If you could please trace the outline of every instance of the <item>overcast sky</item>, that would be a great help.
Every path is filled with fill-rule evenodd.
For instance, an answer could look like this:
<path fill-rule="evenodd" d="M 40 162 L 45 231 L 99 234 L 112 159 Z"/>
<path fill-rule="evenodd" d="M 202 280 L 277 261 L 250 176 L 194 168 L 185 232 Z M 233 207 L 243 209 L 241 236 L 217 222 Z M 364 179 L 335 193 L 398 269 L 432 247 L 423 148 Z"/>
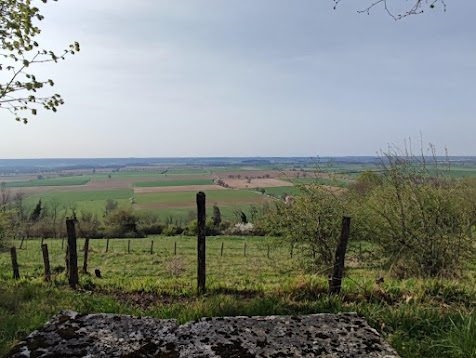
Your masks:
<path fill-rule="evenodd" d="M 19 124 L 5 112 L 0 112 L 0 158 L 79 157 L 254 156 L 282 156 L 373 155 L 390 144 L 401 145 L 408 136 L 417 141 L 421 132 L 425 142 L 431 142 L 442 150 L 446 146 L 452 155 L 476 155 L 476 1 L 447 0 L 447 11 L 434 10 L 396 22 L 378 8 L 369 16 L 355 12 L 371 0 L 343 0 L 335 12 L 332 0 L 87 0 L 75 1 L 61 0 L 41 6 L 43 14 L 41 45 L 59 50 L 74 40 L 81 43 L 81 52 L 58 65 L 37 67 L 37 72 L 55 79 L 55 90 L 63 95 L 66 103 L 56 114 L 43 111 L 27 125 Z"/>

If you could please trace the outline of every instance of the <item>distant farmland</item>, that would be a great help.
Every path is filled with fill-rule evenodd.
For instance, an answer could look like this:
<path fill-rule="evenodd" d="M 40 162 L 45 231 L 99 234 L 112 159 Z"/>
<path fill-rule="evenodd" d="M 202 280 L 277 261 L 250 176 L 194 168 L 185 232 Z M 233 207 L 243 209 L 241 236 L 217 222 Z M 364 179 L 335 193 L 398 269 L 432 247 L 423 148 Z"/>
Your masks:
<path fill-rule="evenodd" d="M 32 210 L 40 198 L 44 206 L 48 207 L 54 204 L 60 212 L 74 210 L 78 213 L 88 211 L 102 218 L 107 200 L 117 201 L 119 207 L 144 212 L 153 212 L 163 220 L 173 218 L 184 222 L 192 218 L 195 207 L 195 192 L 204 191 L 207 195 L 208 214 L 212 212 L 212 206 L 218 204 L 224 219 L 232 220 L 236 219 L 236 212 L 241 210 L 247 213 L 252 206 L 258 207 L 264 204 L 283 199 L 285 195 L 300 196 L 300 186 L 313 183 L 333 187 L 344 188 L 355 179 L 360 172 L 367 170 L 375 170 L 375 165 L 338 163 L 334 166 L 328 165 L 321 167 L 318 172 L 314 167 L 279 166 L 274 167 L 269 164 L 243 167 L 238 165 L 209 167 L 186 166 L 165 168 L 151 168 L 105 171 L 82 171 L 66 177 L 64 173 L 49 173 L 47 178 L 25 180 L 28 176 L 23 175 L 21 180 L 14 180 L 14 176 L 5 177 L 4 181 L 6 188 L 11 190 L 12 194 L 21 193 L 25 195 L 24 203 L 27 210 Z M 448 171 L 449 175 L 457 177 L 476 177 L 476 165 L 468 164 L 452 164 Z M 221 186 L 214 184 L 221 181 Z"/>
<path fill-rule="evenodd" d="M 152 181 L 140 182 L 134 183 L 134 186 L 141 187 L 156 187 L 179 186 L 203 185 L 213 184 L 213 180 L 206 178 L 208 179 L 193 179 L 171 180 L 164 180 Z"/>
<path fill-rule="evenodd" d="M 37 179 L 25 181 L 16 181 L 6 182 L 5 184 L 7 188 L 35 187 L 46 186 L 69 186 L 84 185 L 88 183 L 91 179 L 89 177 L 77 176 L 73 176 L 71 177 L 61 177 L 41 179 Z"/>

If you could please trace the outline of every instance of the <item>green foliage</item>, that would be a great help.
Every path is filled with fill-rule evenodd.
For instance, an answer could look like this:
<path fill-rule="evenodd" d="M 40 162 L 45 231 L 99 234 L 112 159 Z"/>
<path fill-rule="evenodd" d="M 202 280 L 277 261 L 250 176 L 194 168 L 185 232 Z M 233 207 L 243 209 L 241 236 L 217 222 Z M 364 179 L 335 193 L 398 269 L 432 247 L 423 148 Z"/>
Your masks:
<path fill-rule="evenodd" d="M 26 122 L 28 121 L 26 112 L 34 116 L 40 108 L 56 112 L 58 107 L 63 104 L 63 100 L 59 94 L 37 95 L 38 91 L 43 90 L 47 86 L 53 87 L 54 83 L 52 79 L 39 79 L 31 72 L 30 68 L 41 63 L 55 63 L 66 58 L 65 56 L 74 54 L 79 51 L 79 43 L 72 44 L 59 55 L 50 50 L 41 49 L 35 38 L 40 34 L 40 29 L 34 22 L 44 20 L 39 8 L 35 7 L 30 0 L 1 0 L 0 5 L 0 39 L 2 52 L 0 52 L 0 71 L 6 79 L 4 83 L 0 83 L 0 109 L 5 109 L 15 116 L 16 120 Z M 45 4 L 47 0 L 42 0 Z"/>
<path fill-rule="evenodd" d="M 217 205 L 213 205 L 213 224 L 216 228 L 217 227 L 221 224 L 222 221 L 221 212 L 218 206 Z"/>
<path fill-rule="evenodd" d="M 221 233 L 220 226 L 216 226 L 214 223 L 214 219 L 212 218 L 207 218 L 206 223 L 205 229 L 206 235 L 211 236 L 219 235 Z M 198 234 L 198 223 L 196 219 L 194 219 L 188 223 L 184 230 L 181 234 L 190 236 L 194 236 Z"/>
<path fill-rule="evenodd" d="M 362 197 L 360 192 L 355 199 L 354 217 L 357 223 L 356 235 L 379 243 L 382 252 L 395 274 L 404 275 L 419 275 L 428 277 L 459 274 L 469 259 L 474 257 L 474 247 L 471 236 L 473 227 L 476 223 L 476 202 L 473 198 L 475 189 L 460 181 L 454 180 L 439 172 L 437 176 L 429 172 L 428 163 L 417 162 L 414 157 L 400 157 L 391 155 L 386 158 L 385 170 L 380 183 L 373 181 L 371 186 L 367 186 Z"/>
<path fill-rule="evenodd" d="M 277 233 L 291 243 L 303 243 L 307 244 L 303 248 L 304 253 L 310 260 L 313 265 L 320 268 L 328 268 L 332 267 L 335 250 L 341 229 L 342 216 L 346 214 L 346 204 L 344 198 L 338 196 L 330 190 L 323 186 L 317 184 L 302 186 L 302 195 L 294 198 L 292 203 L 277 203 L 275 211 L 271 211 L 264 219 L 265 223 L 260 226 L 271 231 L 267 233 Z"/>
<path fill-rule="evenodd" d="M 40 199 L 32 212 L 30 216 L 30 221 L 31 221 L 35 222 L 39 220 L 42 213 L 42 206 L 41 199 Z"/>
<path fill-rule="evenodd" d="M 168 225 L 164 227 L 163 232 L 164 235 L 169 236 L 173 236 L 182 234 L 184 231 L 185 230 L 181 227 L 175 224 L 168 224 Z M 191 225 L 193 224 L 188 224 Z"/>
<path fill-rule="evenodd" d="M 154 235 L 161 234 L 164 228 L 160 221 L 159 217 L 157 214 L 150 212 L 143 212 L 137 214 L 137 220 L 138 230 L 146 235 Z"/>
<path fill-rule="evenodd" d="M 360 195 L 364 196 L 371 192 L 375 188 L 383 184 L 383 179 L 382 175 L 367 170 L 360 174 L 357 178 L 353 183 L 349 185 L 349 190 L 350 190 Z"/>
<path fill-rule="evenodd" d="M 0 250 L 1 250 L 7 247 L 9 243 L 9 239 L 11 238 L 12 234 L 12 229 L 11 225 L 12 213 L 9 211 L 4 210 L 0 210 Z"/>
<path fill-rule="evenodd" d="M 106 237 L 143 237 L 144 234 L 138 231 L 138 222 L 137 217 L 131 210 L 123 209 L 117 209 L 104 218 L 105 232 Z"/>
<path fill-rule="evenodd" d="M 105 216 L 107 216 L 117 209 L 118 207 L 118 202 L 115 200 L 111 199 L 107 199 L 106 201 L 105 208 Z"/>
<path fill-rule="evenodd" d="M 79 237 L 86 238 L 96 238 L 103 237 L 104 233 L 101 227 L 101 224 L 97 216 L 93 213 L 81 210 L 78 220 L 78 231 Z"/>

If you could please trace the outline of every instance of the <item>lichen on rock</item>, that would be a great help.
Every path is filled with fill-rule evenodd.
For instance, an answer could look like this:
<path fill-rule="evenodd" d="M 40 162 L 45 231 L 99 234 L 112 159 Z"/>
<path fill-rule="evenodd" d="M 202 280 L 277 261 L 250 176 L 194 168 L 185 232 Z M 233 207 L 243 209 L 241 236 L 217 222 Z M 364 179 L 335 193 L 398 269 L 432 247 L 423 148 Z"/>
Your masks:
<path fill-rule="evenodd" d="M 71 311 L 64 311 L 54 317 L 41 329 L 32 333 L 9 353 L 8 357 L 245 357 L 343 357 L 394 358 L 399 356 L 366 321 L 354 313 L 330 314 L 320 314 L 297 316 L 229 317 L 203 318 L 197 321 L 180 325 L 174 320 L 163 320 L 146 317 L 135 317 L 123 315 L 103 314 L 82 315 Z"/>

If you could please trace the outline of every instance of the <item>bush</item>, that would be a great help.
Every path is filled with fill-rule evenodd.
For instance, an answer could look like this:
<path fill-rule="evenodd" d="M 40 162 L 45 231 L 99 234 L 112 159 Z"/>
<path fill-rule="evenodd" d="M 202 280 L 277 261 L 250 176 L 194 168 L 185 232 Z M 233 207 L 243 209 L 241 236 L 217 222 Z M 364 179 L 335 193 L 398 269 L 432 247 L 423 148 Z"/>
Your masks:
<path fill-rule="evenodd" d="M 173 236 L 182 234 L 184 231 L 185 230 L 181 227 L 173 224 L 168 224 L 170 225 L 165 226 L 163 230 L 162 234 L 166 236 Z"/>
<path fill-rule="evenodd" d="M 80 237 L 87 238 L 100 238 L 104 237 L 104 229 L 100 227 L 100 222 L 95 214 L 89 212 L 81 211 L 80 216 L 78 222 L 78 232 Z"/>
<path fill-rule="evenodd" d="M 163 233 L 164 225 L 160 224 L 159 218 L 157 214 L 150 212 L 144 212 L 137 215 L 137 224 L 138 230 L 146 235 L 158 235 Z"/>
<path fill-rule="evenodd" d="M 346 213 L 346 196 L 336 194 L 330 189 L 318 184 L 313 184 L 302 188 L 302 194 L 287 203 L 277 203 L 275 210 L 268 212 L 260 222 L 259 229 L 270 234 L 281 236 L 286 240 L 293 243 L 302 243 L 303 252 L 310 260 L 314 266 L 321 268 L 330 268 L 333 264 L 334 255 L 341 229 L 342 218 Z"/>
<path fill-rule="evenodd" d="M 137 224 L 137 218 L 131 210 L 122 209 L 118 209 L 106 216 L 104 221 L 105 227 L 105 235 L 108 237 L 143 237 L 145 233 L 139 232 Z"/>
<path fill-rule="evenodd" d="M 392 271 L 402 276 L 416 276 L 430 277 L 455 275 L 463 269 L 468 259 L 474 256 L 474 248 L 471 236 L 476 219 L 476 202 L 474 198 L 474 188 L 461 181 L 455 180 L 425 163 L 412 157 L 400 157 L 390 154 L 385 161 L 385 169 L 381 184 L 375 186 L 363 196 L 357 196 L 354 201 L 359 203 L 354 211 L 359 236 L 377 242 Z"/>
<path fill-rule="evenodd" d="M 211 236 L 219 235 L 221 233 L 220 226 L 221 225 L 215 225 L 214 220 L 214 218 L 208 218 L 206 221 L 206 235 Z M 183 234 L 189 236 L 193 236 L 198 234 L 198 223 L 196 219 L 195 219 L 191 221 L 190 221 L 183 231 Z"/>

